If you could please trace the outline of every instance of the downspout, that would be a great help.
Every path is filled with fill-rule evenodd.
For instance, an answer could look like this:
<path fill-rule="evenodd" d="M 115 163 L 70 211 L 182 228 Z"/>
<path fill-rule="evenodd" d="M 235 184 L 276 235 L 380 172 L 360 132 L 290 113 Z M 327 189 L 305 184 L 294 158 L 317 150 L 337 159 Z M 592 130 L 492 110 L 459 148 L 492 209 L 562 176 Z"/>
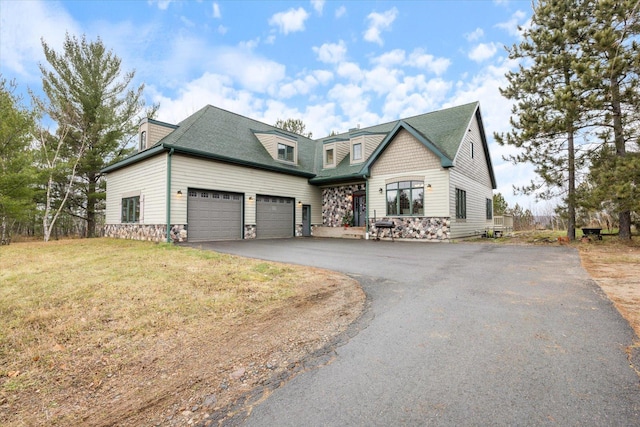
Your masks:
<path fill-rule="evenodd" d="M 365 198 L 365 220 L 366 224 L 365 227 L 365 231 L 368 235 L 369 231 L 369 203 L 370 205 L 369 196 L 369 181 L 366 175 L 362 175 L 365 180 L 365 193 L 366 191 Z"/>
<path fill-rule="evenodd" d="M 166 242 L 171 243 L 170 231 L 171 227 L 171 164 L 172 156 L 174 152 L 174 148 L 171 148 L 168 154 L 167 161 L 167 184 L 166 189 L 167 187 L 166 214 L 167 223 L 166 232 L 167 232 L 166 237 Z"/>

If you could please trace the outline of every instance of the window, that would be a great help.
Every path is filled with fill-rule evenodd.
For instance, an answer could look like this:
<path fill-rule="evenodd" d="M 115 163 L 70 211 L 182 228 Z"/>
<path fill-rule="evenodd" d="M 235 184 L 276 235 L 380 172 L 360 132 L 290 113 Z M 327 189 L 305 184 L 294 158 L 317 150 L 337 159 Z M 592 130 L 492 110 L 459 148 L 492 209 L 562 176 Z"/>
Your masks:
<path fill-rule="evenodd" d="M 487 220 L 491 220 L 493 217 L 493 200 L 491 199 L 486 199 L 486 218 Z"/>
<path fill-rule="evenodd" d="M 333 165 L 334 163 L 334 149 L 327 149 L 325 152 L 325 164 L 328 165 Z"/>
<path fill-rule="evenodd" d="M 387 206 L 387 215 L 413 215 L 415 216 L 424 214 L 424 182 L 420 181 L 403 181 L 394 183 L 387 184 L 386 188 Z"/>
<path fill-rule="evenodd" d="M 122 198 L 122 208 L 121 223 L 135 223 L 139 222 L 140 212 L 140 196 L 134 197 Z"/>
<path fill-rule="evenodd" d="M 474 145 L 472 141 L 470 143 L 470 155 L 473 160 L 474 157 Z"/>
<path fill-rule="evenodd" d="M 142 131 L 140 134 L 140 140 L 139 151 L 145 150 L 146 148 L 146 131 Z"/>
<path fill-rule="evenodd" d="M 355 143 L 353 146 L 353 160 L 356 161 L 362 160 L 362 143 Z"/>
<path fill-rule="evenodd" d="M 278 153 L 278 159 L 290 162 L 294 162 L 294 147 L 286 144 L 278 143 L 277 147 Z"/>
<path fill-rule="evenodd" d="M 466 191 L 456 188 L 456 219 L 466 219 Z"/>

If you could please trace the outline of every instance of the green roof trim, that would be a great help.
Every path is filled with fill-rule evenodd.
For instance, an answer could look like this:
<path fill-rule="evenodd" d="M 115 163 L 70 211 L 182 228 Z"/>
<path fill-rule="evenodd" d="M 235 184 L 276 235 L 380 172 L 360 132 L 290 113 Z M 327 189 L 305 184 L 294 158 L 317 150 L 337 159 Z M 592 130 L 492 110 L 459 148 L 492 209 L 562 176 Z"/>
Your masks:
<path fill-rule="evenodd" d="M 154 146 L 144 151 L 137 153 L 117 162 L 110 165 L 101 170 L 101 173 L 108 173 L 113 171 L 127 166 L 138 162 L 166 151 L 162 146 L 154 145 Z"/>
<path fill-rule="evenodd" d="M 448 158 L 439 148 L 411 126 L 400 119 L 395 126 L 387 135 L 374 151 L 365 164 L 363 169 L 363 173 L 368 176 L 370 175 L 370 168 L 393 140 L 400 130 L 406 130 L 427 148 L 439 157 L 441 164 L 443 168 L 453 167 L 452 159 Z"/>

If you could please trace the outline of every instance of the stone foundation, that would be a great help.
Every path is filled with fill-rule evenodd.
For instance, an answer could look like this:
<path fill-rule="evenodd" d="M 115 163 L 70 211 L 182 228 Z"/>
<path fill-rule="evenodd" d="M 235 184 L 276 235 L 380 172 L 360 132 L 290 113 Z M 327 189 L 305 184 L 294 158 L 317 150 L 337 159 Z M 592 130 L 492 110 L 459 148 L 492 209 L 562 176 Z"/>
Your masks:
<path fill-rule="evenodd" d="M 166 225 L 150 224 L 107 224 L 104 228 L 104 233 L 105 237 L 147 241 L 162 242 L 166 242 Z M 173 242 L 187 242 L 187 230 L 185 225 L 179 224 L 171 225 L 170 237 Z"/>
<path fill-rule="evenodd" d="M 323 207 L 322 206 L 323 224 L 326 227 L 342 227 L 342 220 L 345 215 L 353 212 L 353 201 L 352 196 L 355 191 L 364 191 L 366 187 L 364 183 L 352 185 L 340 186 L 322 189 L 322 193 Z"/>
<path fill-rule="evenodd" d="M 256 225 L 245 225 L 244 228 L 244 239 L 256 239 Z"/>
<path fill-rule="evenodd" d="M 416 239 L 436 241 L 446 241 L 450 239 L 450 218 L 442 217 L 385 217 L 378 220 L 389 221 L 393 221 L 396 227 L 392 230 L 386 229 L 381 229 L 380 237 L 386 237 L 391 238 L 392 231 L 394 238 L 409 239 Z M 369 225 L 370 234 L 371 238 L 375 238 L 377 233 L 374 220 L 370 220 Z"/>

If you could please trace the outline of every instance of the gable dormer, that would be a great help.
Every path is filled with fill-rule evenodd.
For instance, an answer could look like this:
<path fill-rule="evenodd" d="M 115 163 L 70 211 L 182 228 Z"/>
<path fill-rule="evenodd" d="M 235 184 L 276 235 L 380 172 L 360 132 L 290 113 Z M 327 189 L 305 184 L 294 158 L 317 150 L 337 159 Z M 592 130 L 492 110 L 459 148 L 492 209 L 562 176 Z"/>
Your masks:
<path fill-rule="evenodd" d="M 143 118 L 139 125 L 138 138 L 138 153 L 151 147 L 176 129 L 178 128 L 178 126 L 148 118 Z"/>
<path fill-rule="evenodd" d="M 259 141 L 271 156 L 275 160 L 285 163 L 298 165 L 298 142 L 296 138 L 286 134 L 274 130 L 265 132 L 253 131 L 254 134 Z"/>

